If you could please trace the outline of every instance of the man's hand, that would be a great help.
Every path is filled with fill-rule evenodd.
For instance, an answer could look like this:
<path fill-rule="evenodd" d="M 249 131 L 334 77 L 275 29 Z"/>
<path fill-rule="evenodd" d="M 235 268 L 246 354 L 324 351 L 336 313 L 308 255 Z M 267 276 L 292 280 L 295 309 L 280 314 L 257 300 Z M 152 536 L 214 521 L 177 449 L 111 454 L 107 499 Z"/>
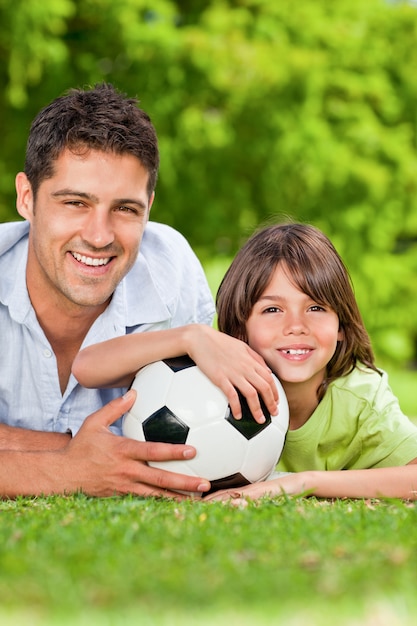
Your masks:
<path fill-rule="evenodd" d="M 187 459 L 194 457 L 196 452 L 191 446 L 139 441 L 115 435 L 107 428 L 123 414 L 130 409 L 137 395 L 132 389 L 124 396 L 114 400 L 87 418 L 77 434 L 61 452 L 65 460 L 65 477 L 63 487 L 67 482 L 71 491 L 80 490 L 89 495 L 96 496 L 111 496 L 115 494 L 131 493 L 142 496 L 169 496 L 177 498 L 184 498 L 172 490 L 179 490 L 189 492 L 203 492 L 210 489 L 209 481 L 165 471 L 148 466 L 147 461 L 163 461 Z"/>
<path fill-rule="evenodd" d="M 112 401 L 101 409 L 87 417 L 83 425 L 73 439 L 64 448 L 52 450 L 22 451 L 5 450 L 0 452 L 0 497 L 15 497 L 19 495 L 34 495 L 67 494 L 81 491 L 87 495 L 103 497 L 131 493 L 140 496 L 166 496 L 182 499 L 187 497 L 172 490 L 178 490 L 192 493 L 209 491 L 211 482 L 200 478 L 182 475 L 154 468 L 147 465 L 147 461 L 160 461 L 188 459 L 194 457 L 196 452 L 191 446 L 149 442 L 143 443 L 128 438 L 115 435 L 109 430 L 109 426 L 131 408 L 137 394 L 132 390 L 123 396 Z"/>

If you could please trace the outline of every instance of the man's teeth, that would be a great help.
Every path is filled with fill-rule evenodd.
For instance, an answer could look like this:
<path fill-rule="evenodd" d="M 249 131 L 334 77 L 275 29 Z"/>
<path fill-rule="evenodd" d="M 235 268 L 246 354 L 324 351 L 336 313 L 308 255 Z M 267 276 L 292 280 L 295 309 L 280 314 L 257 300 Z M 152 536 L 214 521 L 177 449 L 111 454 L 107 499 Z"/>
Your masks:
<path fill-rule="evenodd" d="M 307 349 L 288 349 L 283 352 L 289 355 L 301 355 L 306 354 L 310 351 Z"/>
<path fill-rule="evenodd" d="M 79 253 L 72 252 L 73 257 L 78 261 L 86 265 L 93 266 L 103 266 L 107 264 L 110 260 L 110 258 L 94 258 L 83 255 L 77 254 Z"/>

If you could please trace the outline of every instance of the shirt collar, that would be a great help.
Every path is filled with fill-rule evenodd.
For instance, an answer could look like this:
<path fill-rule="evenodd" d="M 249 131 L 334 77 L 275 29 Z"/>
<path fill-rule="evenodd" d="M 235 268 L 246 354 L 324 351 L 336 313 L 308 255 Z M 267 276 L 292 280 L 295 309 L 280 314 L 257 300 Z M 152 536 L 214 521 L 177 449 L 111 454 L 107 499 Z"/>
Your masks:
<path fill-rule="evenodd" d="M 147 261 L 141 251 L 134 265 L 128 274 L 116 288 L 109 306 L 96 321 L 97 325 L 104 324 L 102 329 L 106 335 L 124 334 L 127 328 L 146 324 L 163 322 L 171 317 L 168 305 L 159 293 Z M 26 285 L 27 239 L 20 241 L 16 244 L 16 238 L 14 237 L 15 246 L 13 252 L 15 256 L 15 271 L 4 277 L 1 282 L 0 299 L 9 308 L 11 316 L 19 323 L 23 323 L 27 316 L 33 313 Z"/>

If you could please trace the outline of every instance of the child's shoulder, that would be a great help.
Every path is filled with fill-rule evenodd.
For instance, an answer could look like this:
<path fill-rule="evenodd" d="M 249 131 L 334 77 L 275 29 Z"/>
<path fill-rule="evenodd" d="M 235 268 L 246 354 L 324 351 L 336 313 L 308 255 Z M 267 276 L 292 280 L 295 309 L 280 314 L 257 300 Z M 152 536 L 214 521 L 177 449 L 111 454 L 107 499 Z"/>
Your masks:
<path fill-rule="evenodd" d="M 333 382 L 339 387 L 353 387 L 359 384 L 372 385 L 378 385 L 381 379 L 387 378 L 387 374 L 383 370 L 379 369 L 377 371 L 359 362 L 353 369 L 352 371 L 345 375 L 340 377 Z"/>
<path fill-rule="evenodd" d="M 358 364 L 350 373 L 333 381 L 329 387 L 333 395 L 347 395 L 356 397 L 359 400 L 365 400 L 371 404 L 384 404 L 391 401 L 397 401 L 389 385 L 387 373 L 382 370 L 376 371 L 362 364 Z"/>

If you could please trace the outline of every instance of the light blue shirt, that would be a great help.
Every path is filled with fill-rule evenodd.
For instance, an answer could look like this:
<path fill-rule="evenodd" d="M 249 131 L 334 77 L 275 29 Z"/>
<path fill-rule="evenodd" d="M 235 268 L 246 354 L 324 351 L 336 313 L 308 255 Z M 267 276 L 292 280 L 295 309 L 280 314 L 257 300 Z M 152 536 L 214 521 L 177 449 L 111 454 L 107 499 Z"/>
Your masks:
<path fill-rule="evenodd" d="M 37 320 L 29 298 L 26 286 L 26 271 L 29 224 L 25 222 L 0 223 L 0 422 L 13 426 L 44 431 L 65 432 L 68 428 L 75 434 L 86 417 L 109 401 L 125 392 L 125 388 L 99 390 L 83 389 L 71 375 L 65 394 L 61 394 L 55 355 Z M 191 323 L 205 323 L 211 325 L 214 315 L 214 303 L 201 265 L 184 237 L 168 226 L 151 222 L 146 227 L 137 261 L 134 266 L 118 286 L 108 307 L 96 320 L 84 340 L 83 347 L 120 335 L 176 327 Z M 120 421 L 111 429 L 120 434 Z"/>

